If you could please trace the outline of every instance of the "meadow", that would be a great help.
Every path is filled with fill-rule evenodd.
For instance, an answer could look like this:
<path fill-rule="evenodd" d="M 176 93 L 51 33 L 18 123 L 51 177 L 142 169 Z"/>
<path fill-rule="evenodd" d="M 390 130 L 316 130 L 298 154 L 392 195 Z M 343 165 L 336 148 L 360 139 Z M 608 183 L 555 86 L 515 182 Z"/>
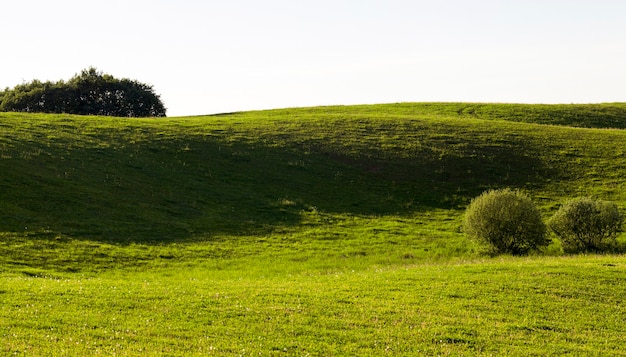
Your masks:
<path fill-rule="evenodd" d="M 180 118 L 132 119 L 86 116 L 0 113 L 0 353 L 7 355 L 472 355 L 624 355 L 624 285 L 626 237 L 622 234 L 618 251 L 601 255 L 564 255 L 558 241 L 528 257 L 488 256 L 485 247 L 467 239 L 460 229 L 464 210 L 472 198 L 489 188 L 513 187 L 528 192 L 547 220 L 569 198 L 589 195 L 613 201 L 626 210 L 626 104 L 536 105 L 459 103 L 403 103 L 381 105 L 299 108 Z"/>

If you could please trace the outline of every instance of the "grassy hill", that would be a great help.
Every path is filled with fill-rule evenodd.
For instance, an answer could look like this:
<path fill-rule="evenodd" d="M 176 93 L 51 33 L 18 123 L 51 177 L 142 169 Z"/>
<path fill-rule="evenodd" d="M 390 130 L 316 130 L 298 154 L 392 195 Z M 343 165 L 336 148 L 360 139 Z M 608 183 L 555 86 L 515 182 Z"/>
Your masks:
<path fill-rule="evenodd" d="M 296 109 L 243 113 L 221 116 L 149 120 L 17 114 L 0 114 L 3 135 L 0 142 L 0 169 L 3 173 L 0 212 L 1 231 L 45 230 L 114 241 L 159 241 L 191 237 L 195 235 L 246 232 L 300 224 L 304 212 L 315 210 L 330 214 L 382 215 L 391 214 L 408 215 L 433 208 L 462 209 L 470 199 L 486 188 L 509 186 L 537 192 L 548 208 L 570 195 L 593 194 L 624 202 L 622 190 L 624 159 L 624 132 L 619 130 L 587 130 L 495 120 L 508 114 L 517 121 L 527 106 L 531 121 L 590 126 L 611 121 L 616 126 L 626 124 L 626 107 L 620 105 L 562 106 L 427 104 L 393 105 Z M 467 114 L 470 107 L 481 114 L 456 116 L 457 110 Z M 597 113 L 586 120 L 573 119 L 590 112 Z"/>
<path fill-rule="evenodd" d="M 502 353 L 515 355 L 614 352 L 623 347 L 618 341 L 602 343 L 625 332 L 608 320 L 626 313 L 619 305 L 594 305 L 593 301 L 614 301 L 617 293 L 613 287 L 626 265 L 624 257 L 562 258 L 558 242 L 546 249 L 544 258 L 512 258 L 486 262 L 481 248 L 459 232 L 463 211 L 471 199 L 488 188 L 513 187 L 528 192 L 547 218 L 568 198 L 590 194 L 626 206 L 626 104 L 538 105 L 460 103 L 406 103 L 383 105 L 300 108 L 181 118 L 131 119 L 12 113 L 0 113 L 0 282 L 0 297 L 11 303 L 0 309 L 1 351 L 46 354 L 57 347 L 41 332 L 65 322 L 69 327 L 54 334 L 63 347 L 73 346 L 68 336 L 75 334 L 106 352 L 141 354 L 131 346 L 142 346 L 153 353 L 186 354 L 185 339 L 199 352 L 240 353 L 242 348 L 259 353 L 324 354 L 380 354 L 386 351 L 465 354 Z M 128 331 L 117 331 L 126 341 L 105 336 L 115 328 L 114 316 L 104 316 L 112 304 L 128 322 Z M 206 319 L 188 316 L 188 308 L 210 314 L 226 324 L 205 337 Z M 595 296 L 563 313 L 564 299 L 582 293 Z M 55 313 L 46 307 L 47 300 L 60 304 L 58 293 L 74 302 Z M 505 310 L 484 315 L 492 305 L 509 304 L 517 310 L 507 319 Z M 404 343 L 419 318 L 422 329 L 414 345 Z M 529 338 L 537 342 L 553 340 L 551 349 L 522 347 Z M 379 345 L 360 346 L 359 341 L 383 334 Z M 157 316 L 154 328 L 141 321 L 145 314 Z M 415 290 L 415 284 L 438 286 L 437 291 Z M 82 344 L 76 355 L 98 352 Z M 34 325 L 15 322 L 35 317 L 42 320 Z M 477 294 L 472 286 L 489 286 L 488 293 Z M 475 321 L 460 310 L 487 317 Z M 601 279 L 596 287 L 582 284 L 590 279 Z M 256 331 L 264 339 L 256 340 L 245 330 Z M 47 318 L 29 309 L 31 305 L 47 313 Z M 514 299 L 522 295 L 534 310 Z M 255 311 L 256 315 L 235 308 L 244 305 Z M 116 296 L 114 286 L 123 286 L 126 292 Z M 565 338 L 570 330 L 580 331 L 572 339 Z M 420 314 L 407 307 L 422 304 Z M 90 299 L 78 292 L 79 286 L 89 292 Z M 317 335 L 305 326 L 320 326 Z M 220 300 L 224 294 L 240 300 Z M 341 333 L 360 326 L 365 330 Z M 514 287 L 509 279 L 522 279 Z M 352 310 L 352 318 L 339 314 Z M 493 329 L 495 323 L 509 330 Z M 541 304 L 547 297 L 555 303 Z M 588 324 L 575 319 L 584 316 Z"/>

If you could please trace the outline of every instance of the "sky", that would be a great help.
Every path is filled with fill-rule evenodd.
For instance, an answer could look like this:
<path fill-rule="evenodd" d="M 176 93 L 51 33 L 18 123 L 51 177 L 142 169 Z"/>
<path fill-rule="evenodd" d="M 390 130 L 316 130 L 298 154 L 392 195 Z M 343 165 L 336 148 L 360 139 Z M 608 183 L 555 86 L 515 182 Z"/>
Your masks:
<path fill-rule="evenodd" d="M 152 85 L 168 109 L 167 116 L 182 116 L 292 107 L 431 101 L 456 102 L 573 103 L 626 102 L 626 0 L 340 0 L 21 0 L 4 3 L 0 15 L 3 32 L 0 62 L 0 89 L 34 80 L 66 80 L 90 66 L 119 78 L 128 78 Z"/>

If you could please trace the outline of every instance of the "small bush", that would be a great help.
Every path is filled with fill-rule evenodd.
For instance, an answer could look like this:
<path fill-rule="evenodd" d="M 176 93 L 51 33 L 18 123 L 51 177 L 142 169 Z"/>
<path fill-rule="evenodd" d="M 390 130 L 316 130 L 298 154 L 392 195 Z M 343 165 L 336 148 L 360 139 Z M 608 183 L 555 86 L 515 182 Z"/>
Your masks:
<path fill-rule="evenodd" d="M 565 203 L 554 215 L 548 223 L 550 229 L 558 236 L 561 241 L 563 248 L 566 252 L 599 251 L 605 250 L 615 243 L 615 237 L 621 230 L 624 218 L 620 213 L 616 204 L 608 201 L 596 200 L 589 197 L 584 197 L 571 200 Z"/>
<path fill-rule="evenodd" d="M 513 191 L 509 189 L 487 191 L 472 200 L 466 211 L 464 223 L 464 231 L 471 238 L 488 243 L 491 247 L 494 253 L 508 253 L 518 255 L 525 254 L 532 250 L 548 244 L 549 242 L 546 238 L 546 227 L 542 220 L 539 212 L 529 197 L 518 191 Z"/>

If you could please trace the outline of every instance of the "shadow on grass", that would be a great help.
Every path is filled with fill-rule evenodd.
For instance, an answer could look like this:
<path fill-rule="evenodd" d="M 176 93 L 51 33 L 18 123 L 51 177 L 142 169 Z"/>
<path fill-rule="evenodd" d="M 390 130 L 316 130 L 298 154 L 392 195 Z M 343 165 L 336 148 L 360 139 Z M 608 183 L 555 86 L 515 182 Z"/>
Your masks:
<path fill-rule="evenodd" d="M 278 146 L 227 138 L 217 135 L 199 135 L 173 139 L 158 139 L 134 142 L 118 140 L 107 146 L 74 148 L 63 145 L 30 143 L 17 154 L 0 159 L 0 170 L 3 174 L 3 193 L 0 209 L 0 232 L 50 231 L 81 239 L 120 243 L 165 243 L 192 239 L 197 236 L 265 234 L 278 226 L 295 226 L 301 222 L 303 212 L 314 211 L 363 215 L 408 214 L 433 208 L 460 208 L 486 188 L 540 185 L 558 173 L 544 166 L 536 149 L 521 141 L 513 141 L 494 146 L 476 144 L 447 152 L 425 149 L 408 157 L 396 157 L 378 153 L 344 154 L 331 148 L 291 143 Z"/>

